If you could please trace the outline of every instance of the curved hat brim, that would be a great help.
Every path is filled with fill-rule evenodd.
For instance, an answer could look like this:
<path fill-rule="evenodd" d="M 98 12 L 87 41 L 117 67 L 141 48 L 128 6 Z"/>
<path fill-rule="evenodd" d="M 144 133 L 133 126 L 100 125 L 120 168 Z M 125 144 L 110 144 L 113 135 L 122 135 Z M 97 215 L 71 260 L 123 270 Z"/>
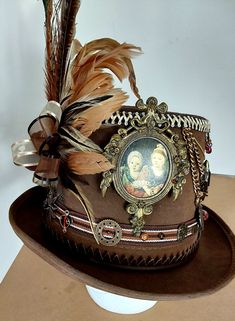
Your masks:
<path fill-rule="evenodd" d="M 193 259 L 185 265 L 175 268 L 163 270 L 150 270 L 152 271 L 119 269 L 113 267 L 107 266 L 96 265 L 79 257 L 78 254 L 62 249 L 59 243 L 51 242 L 45 236 L 41 224 L 42 205 L 45 198 L 45 189 L 38 187 L 34 187 L 23 194 L 11 205 L 10 212 L 10 222 L 15 232 L 22 240 L 26 246 L 60 271 L 91 286 L 120 295 L 142 299 L 155 300 L 173 300 L 191 298 L 212 293 L 218 290 L 228 283 L 235 276 L 235 237 L 230 229 L 219 216 L 210 209 L 206 208 L 209 214 L 209 218 L 205 223 L 205 228 L 203 232 L 198 251 Z"/>

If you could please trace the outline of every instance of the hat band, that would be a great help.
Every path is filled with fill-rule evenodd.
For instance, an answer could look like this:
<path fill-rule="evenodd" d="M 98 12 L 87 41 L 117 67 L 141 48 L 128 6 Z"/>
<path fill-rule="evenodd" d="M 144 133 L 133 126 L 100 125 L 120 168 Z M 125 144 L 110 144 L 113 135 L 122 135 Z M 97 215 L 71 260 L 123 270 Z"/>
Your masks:
<path fill-rule="evenodd" d="M 151 244 L 169 242 L 179 242 L 196 234 L 200 229 L 200 224 L 196 218 L 190 220 L 177 225 L 165 226 L 154 226 L 154 228 L 149 228 L 143 229 L 140 237 L 134 236 L 131 226 L 120 224 L 111 219 L 102 220 L 98 222 L 94 222 L 94 227 L 102 244 L 109 246 L 111 245 L 115 245 L 120 242 L 123 243 L 133 243 L 131 244 L 140 243 Z M 65 234 L 68 228 L 70 228 L 89 235 L 93 235 L 87 216 L 84 214 L 69 210 L 62 205 L 57 203 L 54 203 L 49 207 L 52 218 L 57 220 L 60 224 Z"/>

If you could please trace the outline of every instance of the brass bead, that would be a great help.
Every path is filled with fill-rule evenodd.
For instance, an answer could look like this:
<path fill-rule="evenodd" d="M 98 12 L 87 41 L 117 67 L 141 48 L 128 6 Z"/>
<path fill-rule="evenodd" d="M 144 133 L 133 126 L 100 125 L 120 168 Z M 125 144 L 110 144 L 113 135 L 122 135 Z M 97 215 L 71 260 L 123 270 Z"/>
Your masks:
<path fill-rule="evenodd" d="M 146 241 L 149 237 L 147 233 L 142 233 L 141 235 L 141 239 L 144 241 Z"/>

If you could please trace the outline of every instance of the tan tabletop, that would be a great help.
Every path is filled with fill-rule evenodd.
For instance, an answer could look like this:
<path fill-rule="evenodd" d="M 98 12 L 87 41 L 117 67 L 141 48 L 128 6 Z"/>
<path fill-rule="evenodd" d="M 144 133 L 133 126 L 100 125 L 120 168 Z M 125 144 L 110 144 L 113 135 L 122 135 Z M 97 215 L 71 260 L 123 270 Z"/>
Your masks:
<path fill-rule="evenodd" d="M 235 320 L 235 279 L 227 286 L 215 294 L 205 297 L 183 301 L 160 302 L 151 309 L 143 313 L 132 315 L 124 315 L 114 314 L 106 311 L 97 306 L 89 296 L 83 284 L 73 280 L 59 272 L 25 247 L 23 247 L 2 283 L 0 286 L 0 320 L 9 321 L 77 321 L 75 320 L 84 321 L 107 321 L 125 320 L 146 321 L 150 320 L 173 321 L 208 321 L 231 321 Z M 217 175 L 213 175 L 209 195 L 205 203 L 221 216 L 235 233 L 235 178 Z"/>

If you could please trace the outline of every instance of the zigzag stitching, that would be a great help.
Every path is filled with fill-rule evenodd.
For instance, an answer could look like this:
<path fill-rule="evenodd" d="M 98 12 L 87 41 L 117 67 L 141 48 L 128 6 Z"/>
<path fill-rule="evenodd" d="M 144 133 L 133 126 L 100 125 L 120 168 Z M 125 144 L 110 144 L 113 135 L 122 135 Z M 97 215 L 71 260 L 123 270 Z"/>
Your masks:
<path fill-rule="evenodd" d="M 181 128 L 182 126 L 185 128 L 190 128 L 198 131 L 209 132 L 210 130 L 210 123 L 206 120 L 196 117 L 188 115 L 167 114 L 165 115 L 161 115 L 161 119 L 166 119 L 170 121 L 170 125 L 172 128 L 176 127 Z M 145 113 L 143 112 L 134 112 L 117 111 L 107 120 L 104 121 L 104 124 L 109 124 L 116 125 L 114 124 L 128 126 L 131 119 L 135 117 L 139 119 L 145 115 Z"/>
<path fill-rule="evenodd" d="M 61 243 L 71 250 L 75 249 L 78 254 L 86 255 L 84 257 L 93 258 L 100 262 L 120 265 L 144 267 L 149 267 L 168 266 L 172 264 L 178 263 L 186 259 L 189 255 L 195 251 L 197 247 L 199 242 L 198 240 L 188 248 L 181 252 L 179 252 L 175 255 L 166 256 L 160 257 L 158 256 L 154 258 L 149 256 L 150 257 L 145 258 L 141 256 L 137 257 L 132 256 L 128 257 L 124 255 L 119 256 L 116 252 L 110 255 L 107 251 L 102 251 L 98 248 L 94 248 L 91 246 L 85 246 L 84 244 L 75 242 L 70 240 L 63 236 L 57 233 L 48 226 L 45 226 L 46 229 L 50 234 L 56 241 Z"/>

